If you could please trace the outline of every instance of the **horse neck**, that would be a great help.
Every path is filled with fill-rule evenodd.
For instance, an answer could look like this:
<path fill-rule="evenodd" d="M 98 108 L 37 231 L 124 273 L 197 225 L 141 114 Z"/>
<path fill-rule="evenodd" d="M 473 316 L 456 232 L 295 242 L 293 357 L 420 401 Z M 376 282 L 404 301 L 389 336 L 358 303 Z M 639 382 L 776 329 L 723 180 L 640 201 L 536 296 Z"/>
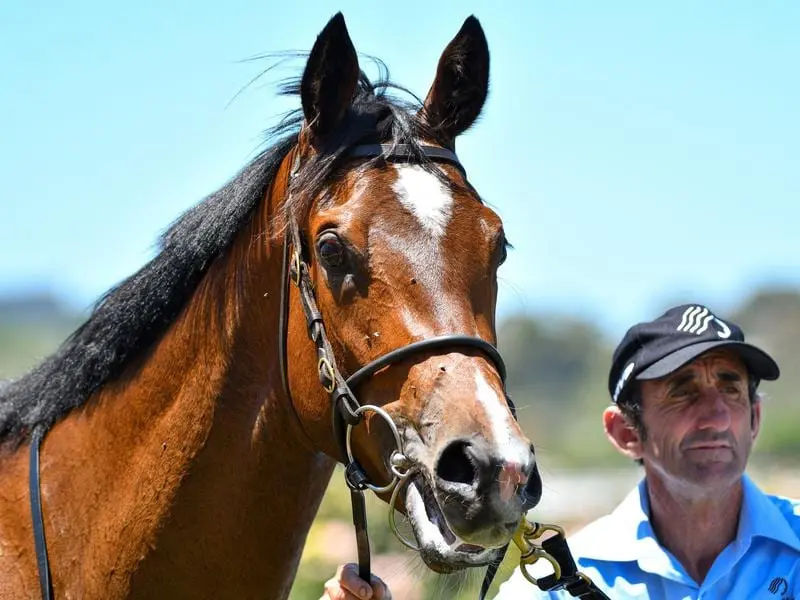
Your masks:
<path fill-rule="evenodd" d="M 212 266 L 189 306 L 151 352 L 118 381 L 107 385 L 84 411 L 73 414 L 50 432 L 43 449 L 42 483 L 45 491 L 49 546 L 56 587 L 71 585 L 79 595 L 166 597 L 264 597 L 265 590 L 273 590 L 276 598 L 287 597 L 304 541 L 332 471 L 334 461 L 310 447 L 282 390 L 278 353 L 282 261 L 279 245 L 252 242 L 264 238 L 262 225 L 269 216 L 263 207 L 226 255 Z"/>

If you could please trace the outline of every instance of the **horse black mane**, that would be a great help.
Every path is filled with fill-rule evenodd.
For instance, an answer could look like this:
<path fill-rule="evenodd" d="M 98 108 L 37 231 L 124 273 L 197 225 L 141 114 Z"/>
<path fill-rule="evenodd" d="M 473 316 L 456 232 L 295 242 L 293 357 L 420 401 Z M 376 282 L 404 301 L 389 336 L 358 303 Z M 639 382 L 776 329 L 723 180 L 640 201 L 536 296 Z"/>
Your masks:
<path fill-rule="evenodd" d="M 280 123 L 267 132 L 267 140 L 275 140 L 226 184 L 180 216 L 161 237 L 157 255 L 138 271 L 111 289 L 98 300 L 87 320 L 70 335 L 57 350 L 20 379 L 0 384 L 0 444 L 18 445 L 26 440 L 36 428 L 46 430 L 74 409 L 81 406 L 106 383 L 117 378 L 131 361 L 140 356 L 158 340 L 187 304 L 212 262 L 229 248 L 267 193 L 283 160 L 296 142 L 302 120 L 302 109 L 297 109 L 287 114 Z M 418 152 L 417 159 L 424 164 L 425 158 L 417 140 L 421 137 L 436 140 L 435 133 L 426 128 L 419 112 L 420 100 L 409 101 L 390 94 L 391 90 L 408 91 L 390 82 L 387 71 L 381 66 L 381 75 L 373 84 L 362 71 L 352 105 L 343 122 L 321 149 L 298 173 L 297 186 L 304 191 L 288 209 L 297 218 L 301 216 L 318 190 L 342 165 L 348 149 L 358 143 L 408 144 Z M 299 79 L 281 86 L 281 94 L 299 96 Z"/>

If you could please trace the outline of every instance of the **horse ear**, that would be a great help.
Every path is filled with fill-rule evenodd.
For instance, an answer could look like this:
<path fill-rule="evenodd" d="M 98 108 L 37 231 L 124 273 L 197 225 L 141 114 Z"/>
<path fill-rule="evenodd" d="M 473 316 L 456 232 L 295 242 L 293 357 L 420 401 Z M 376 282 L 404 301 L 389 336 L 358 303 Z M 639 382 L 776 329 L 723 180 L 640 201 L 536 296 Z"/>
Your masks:
<path fill-rule="evenodd" d="M 453 143 L 456 137 L 469 128 L 479 116 L 488 94 L 489 78 L 489 51 L 487 41 L 482 28 L 477 18 L 470 16 L 466 20 L 457 34 L 446 47 L 439 60 L 435 79 L 426 97 L 421 117 L 425 123 L 446 141 Z"/>
<path fill-rule="evenodd" d="M 306 123 L 315 138 L 319 139 L 330 133 L 338 125 L 352 101 L 360 73 L 356 51 L 348 33 L 343 15 L 339 11 L 328 23 L 318 36 L 309 56 L 301 81 L 301 101 Z"/>

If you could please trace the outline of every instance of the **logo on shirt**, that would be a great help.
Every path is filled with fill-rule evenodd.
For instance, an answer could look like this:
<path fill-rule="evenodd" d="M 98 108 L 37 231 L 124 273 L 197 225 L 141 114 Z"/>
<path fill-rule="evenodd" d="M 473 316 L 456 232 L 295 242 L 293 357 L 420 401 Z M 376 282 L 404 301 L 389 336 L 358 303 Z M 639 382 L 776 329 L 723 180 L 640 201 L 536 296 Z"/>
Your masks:
<path fill-rule="evenodd" d="M 786 579 L 782 577 L 775 577 L 770 583 L 768 589 L 771 594 L 780 596 L 782 600 L 794 600 L 794 596 L 784 596 L 788 591 L 788 583 Z"/>
<path fill-rule="evenodd" d="M 680 322 L 676 329 L 678 331 L 700 335 L 706 331 L 711 323 L 713 323 L 719 338 L 726 339 L 731 336 L 731 331 L 727 324 L 718 318 L 706 308 L 701 306 L 691 306 L 684 311 Z"/>

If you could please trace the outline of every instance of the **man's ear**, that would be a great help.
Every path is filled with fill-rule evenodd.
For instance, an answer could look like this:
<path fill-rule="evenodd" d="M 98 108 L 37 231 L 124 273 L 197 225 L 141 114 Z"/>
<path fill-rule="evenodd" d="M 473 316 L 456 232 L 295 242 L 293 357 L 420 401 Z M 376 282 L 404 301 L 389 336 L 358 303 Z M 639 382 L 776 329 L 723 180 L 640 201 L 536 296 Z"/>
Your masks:
<path fill-rule="evenodd" d="M 603 419 L 604 429 L 607 437 L 614 447 L 622 454 L 634 460 L 641 459 L 643 450 L 641 437 L 635 426 L 628 421 L 617 405 L 612 405 L 605 409 L 603 413 Z"/>
<path fill-rule="evenodd" d="M 752 404 L 751 409 L 751 438 L 754 442 L 760 430 L 761 412 L 761 402 L 762 401 L 758 400 Z"/>

